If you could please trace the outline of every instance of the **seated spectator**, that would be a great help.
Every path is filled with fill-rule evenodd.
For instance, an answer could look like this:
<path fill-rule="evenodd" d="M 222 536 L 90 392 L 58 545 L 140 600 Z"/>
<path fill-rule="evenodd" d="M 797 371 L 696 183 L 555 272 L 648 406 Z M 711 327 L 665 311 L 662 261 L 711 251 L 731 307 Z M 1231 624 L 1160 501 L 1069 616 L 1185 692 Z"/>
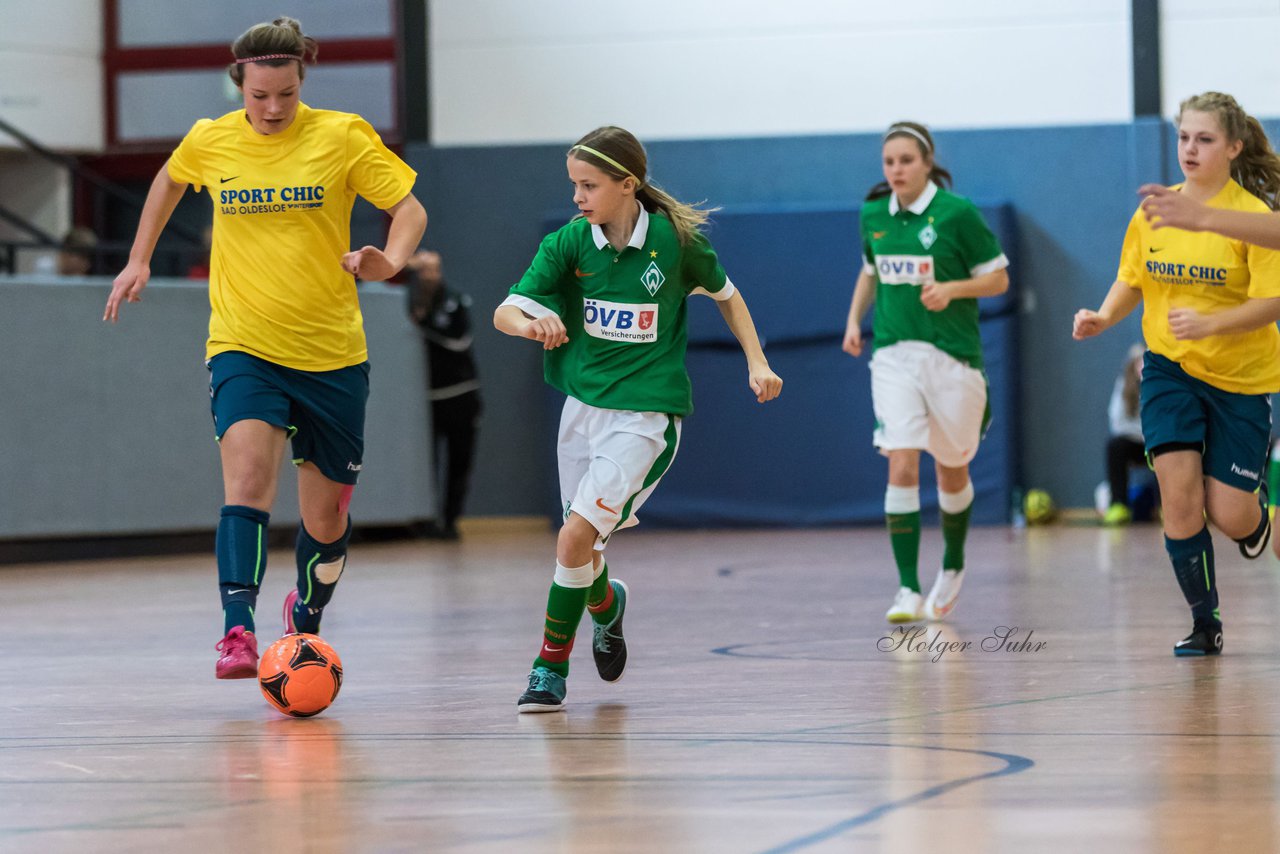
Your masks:
<path fill-rule="evenodd" d="M 1122 371 L 1115 382 L 1108 410 L 1110 433 L 1106 451 L 1110 502 L 1103 516 L 1104 524 L 1110 526 L 1127 525 L 1134 517 L 1134 507 L 1130 504 L 1129 485 L 1129 470 L 1131 466 L 1147 466 L 1139 408 L 1139 386 L 1143 363 L 1143 345 L 1135 344 L 1129 351 Z"/>
<path fill-rule="evenodd" d="M 63 276 L 80 276 L 93 274 L 96 270 L 96 248 L 99 240 L 91 228 L 81 226 L 71 229 L 64 238 L 57 254 L 56 263 L 57 274 Z"/>

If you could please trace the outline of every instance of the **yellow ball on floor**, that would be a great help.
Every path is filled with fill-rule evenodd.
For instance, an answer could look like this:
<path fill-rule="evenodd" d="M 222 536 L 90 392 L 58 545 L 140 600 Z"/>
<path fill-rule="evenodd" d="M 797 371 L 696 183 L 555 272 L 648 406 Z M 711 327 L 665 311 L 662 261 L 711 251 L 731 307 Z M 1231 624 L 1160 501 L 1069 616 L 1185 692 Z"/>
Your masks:
<path fill-rule="evenodd" d="M 1024 501 L 1024 513 L 1028 524 L 1044 524 L 1052 521 L 1056 515 L 1057 509 L 1050 494 L 1042 489 L 1031 489 L 1026 493 Z"/>

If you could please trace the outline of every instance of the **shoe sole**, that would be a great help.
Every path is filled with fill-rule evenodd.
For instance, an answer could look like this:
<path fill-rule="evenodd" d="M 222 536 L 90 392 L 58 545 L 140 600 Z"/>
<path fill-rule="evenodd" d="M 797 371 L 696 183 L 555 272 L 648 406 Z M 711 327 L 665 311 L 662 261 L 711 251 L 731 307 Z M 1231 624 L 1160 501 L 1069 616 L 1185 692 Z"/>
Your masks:
<path fill-rule="evenodd" d="M 1175 649 L 1174 652 L 1175 657 L 1207 657 L 1221 655 L 1221 651 L 1209 652 L 1198 650 L 1193 650 Z"/>
<path fill-rule="evenodd" d="M 624 606 L 623 613 L 619 615 L 618 623 L 620 628 L 622 619 L 625 615 L 625 605 L 630 602 L 630 595 L 628 586 L 621 580 L 615 579 L 613 580 L 621 587 L 624 593 Z M 626 665 L 629 659 L 629 648 L 628 651 L 628 660 L 624 660 L 623 671 L 612 679 L 608 679 L 601 675 L 601 679 L 607 683 L 613 684 L 621 680 L 625 672 Z"/>
<path fill-rule="evenodd" d="M 564 703 L 553 705 L 534 703 L 530 703 L 516 706 L 518 714 L 541 713 L 548 713 L 562 711 L 565 707 Z"/>
<path fill-rule="evenodd" d="M 257 674 L 257 666 L 256 665 L 243 665 L 237 668 L 215 673 L 217 679 L 227 680 L 234 679 L 256 678 Z"/>
<path fill-rule="evenodd" d="M 917 616 L 904 615 L 895 615 L 885 617 L 890 624 L 897 625 L 924 621 L 924 615 Z"/>

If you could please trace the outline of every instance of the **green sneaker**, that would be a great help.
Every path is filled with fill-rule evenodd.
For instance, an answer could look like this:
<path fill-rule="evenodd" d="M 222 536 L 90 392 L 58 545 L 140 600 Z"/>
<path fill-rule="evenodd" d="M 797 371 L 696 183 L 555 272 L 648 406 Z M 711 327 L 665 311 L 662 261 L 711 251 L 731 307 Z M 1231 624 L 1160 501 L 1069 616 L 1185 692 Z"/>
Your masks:
<path fill-rule="evenodd" d="M 555 672 L 542 667 L 535 667 L 530 671 L 528 688 L 518 700 L 517 709 L 519 713 L 533 713 L 558 711 L 563 709 L 566 692 L 565 678 Z"/>
<path fill-rule="evenodd" d="M 1132 520 L 1132 512 L 1125 504 L 1117 502 L 1110 505 L 1105 513 L 1103 517 L 1103 525 L 1108 526 L 1124 526 L 1129 524 Z"/>
<path fill-rule="evenodd" d="M 622 624 L 628 596 L 628 589 L 624 582 L 613 578 L 610 582 L 618 604 L 618 609 L 613 621 L 606 625 L 593 623 L 593 657 L 600 677 L 607 682 L 615 682 L 621 678 L 627 661 L 627 649 L 622 628 Z"/>

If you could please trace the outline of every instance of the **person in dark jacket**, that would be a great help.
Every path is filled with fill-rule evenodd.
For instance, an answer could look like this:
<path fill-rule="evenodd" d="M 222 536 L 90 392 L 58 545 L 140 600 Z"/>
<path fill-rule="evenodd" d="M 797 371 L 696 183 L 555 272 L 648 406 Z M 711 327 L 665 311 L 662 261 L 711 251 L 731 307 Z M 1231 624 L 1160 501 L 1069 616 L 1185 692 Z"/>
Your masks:
<path fill-rule="evenodd" d="M 432 407 L 433 445 L 437 470 L 444 475 L 438 525 L 426 533 L 445 539 L 458 539 L 457 521 L 464 507 L 474 455 L 482 406 L 478 376 L 473 356 L 469 297 L 449 287 L 443 279 L 441 256 L 437 251 L 420 250 L 407 261 L 410 317 L 422 332 L 429 373 L 429 397 Z"/>

